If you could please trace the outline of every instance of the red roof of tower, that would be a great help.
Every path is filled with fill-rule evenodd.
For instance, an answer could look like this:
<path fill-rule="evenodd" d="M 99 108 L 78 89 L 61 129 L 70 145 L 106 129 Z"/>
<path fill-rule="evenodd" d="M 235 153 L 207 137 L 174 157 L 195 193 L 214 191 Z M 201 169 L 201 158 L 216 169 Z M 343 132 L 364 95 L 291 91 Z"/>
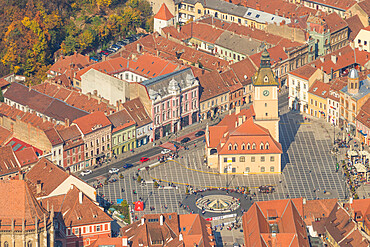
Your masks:
<path fill-rule="evenodd" d="M 173 18 L 174 17 L 168 9 L 166 5 L 165 4 L 164 2 L 161 7 L 157 13 L 154 17 L 154 18 L 163 20 L 167 21 Z"/>

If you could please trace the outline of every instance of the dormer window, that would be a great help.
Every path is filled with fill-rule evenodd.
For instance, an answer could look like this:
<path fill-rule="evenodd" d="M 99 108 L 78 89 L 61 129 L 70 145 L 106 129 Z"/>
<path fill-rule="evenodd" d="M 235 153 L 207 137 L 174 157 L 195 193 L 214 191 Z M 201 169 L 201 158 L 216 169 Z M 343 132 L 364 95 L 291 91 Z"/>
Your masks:
<path fill-rule="evenodd" d="M 251 148 L 251 146 L 249 142 L 247 145 L 247 150 L 250 150 Z"/>
<path fill-rule="evenodd" d="M 269 81 L 268 76 L 265 76 L 264 78 L 264 82 L 267 83 Z"/>
<path fill-rule="evenodd" d="M 234 150 L 237 150 L 237 144 L 234 144 Z"/>
<path fill-rule="evenodd" d="M 265 149 L 268 150 L 269 150 L 269 143 L 267 142 L 265 146 Z"/>
<path fill-rule="evenodd" d="M 244 149 L 245 151 L 245 144 L 243 143 L 241 147 L 243 151 Z"/>
<path fill-rule="evenodd" d="M 263 150 L 264 148 L 264 144 L 262 142 L 260 145 L 260 150 Z"/>
<path fill-rule="evenodd" d="M 256 148 L 256 144 L 254 142 L 252 145 L 252 149 L 255 150 Z"/>
<path fill-rule="evenodd" d="M 228 150 L 232 150 L 232 144 L 229 144 L 228 149 Z"/>

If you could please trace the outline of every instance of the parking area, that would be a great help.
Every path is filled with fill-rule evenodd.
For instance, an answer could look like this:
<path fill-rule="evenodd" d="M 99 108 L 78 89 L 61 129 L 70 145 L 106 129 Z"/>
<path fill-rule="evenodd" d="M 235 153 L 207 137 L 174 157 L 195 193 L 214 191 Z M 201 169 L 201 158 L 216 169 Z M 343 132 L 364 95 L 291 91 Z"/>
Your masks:
<path fill-rule="evenodd" d="M 323 123 L 313 121 L 309 122 L 303 120 L 299 114 L 287 113 L 281 116 L 280 125 L 280 140 L 282 144 L 284 153 L 282 157 L 283 170 L 282 174 L 234 175 L 220 175 L 210 169 L 203 163 L 204 157 L 204 143 L 201 141 L 195 144 L 188 144 L 188 150 L 180 150 L 178 159 L 174 161 L 169 161 L 147 171 L 141 171 L 140 175 L 146 182 L 139 184 L 136 178 L 137 168 L 126 171 L 123 178 L 114 183 L 109 183 L 98 191 L 111 201 L 122 198 L 131 203 L 141 199 L 145 202 L 145 209 L 137 215 L 148 213 L 171 212 L 185 213 L 185 209 L 179 208 L 179 204 L 184 198 L 187 185 L 197 189 L 212 187 L 227 187 L 248 186 L 252 193 L 257 193 L 253 200 L 272 200 L 288 198 L 304 197 L 308 199 L 336 197 L 340 199 L 345 197 L 343 176 L 336 172 L 335 157 L 331 155 L 332 142 L 330 134 L 330 126 Z M 268 194 L 260 194 L 257 190 L 260 185 L 275 185 L 275 192 Z M 160 188 L 154 188 L 153 179 L 159 181 Z"/>

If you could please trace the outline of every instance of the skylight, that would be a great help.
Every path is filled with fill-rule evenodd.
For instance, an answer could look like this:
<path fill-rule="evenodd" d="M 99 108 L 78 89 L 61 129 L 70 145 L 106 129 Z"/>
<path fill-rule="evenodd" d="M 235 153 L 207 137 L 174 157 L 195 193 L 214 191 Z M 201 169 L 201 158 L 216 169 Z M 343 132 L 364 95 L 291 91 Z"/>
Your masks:
<path fill-rule="evenodd" d="M 316 86 L 313 90 L 313 92 L 316 92 L 318 88 Z"/>
<path fill-rule="evenodd" d="M 323 91 L 322 94 L 323 95 L 327 92 L 325 91 Z"/>
<path fill-rule="evenodd" d="M 261 16 L 258 14 L 257 13 L 256 18 L 259 18 Z"/>
<path fill-rule="evenodd" d="M 247 15 L 250 16 L 251 14 L 251 12 L 248 12 Z"/>

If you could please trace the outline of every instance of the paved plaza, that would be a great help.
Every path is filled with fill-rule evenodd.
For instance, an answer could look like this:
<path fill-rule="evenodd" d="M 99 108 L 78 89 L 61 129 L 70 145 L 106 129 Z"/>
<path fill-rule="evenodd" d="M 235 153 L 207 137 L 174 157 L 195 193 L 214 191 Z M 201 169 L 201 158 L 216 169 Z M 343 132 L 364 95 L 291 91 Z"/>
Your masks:
<path fill-rule="evenodd" d="M 337 197 L 342 200 L 345 196 L 344 187 L 344 181 L 341 175 L 335 171 L 335 158 L 329 153 L 332 146 L 332 127 L 325 123 L 310 121 L 304 121 L 301 115 L 290 112 L 282 115 L 280 122 L 280 140 L 282 144 L 284 153 L 282 157 L 283 170 L 282 174 L 221 175 L 207 167 L 204 163 L 204 144 L 201 139 L 196 145 L 190 143 L 189 150 L 180 150 L 178 159 L 161 164 L 147 171 L 141 171 L 140 176 L 147 182 L 140 184 L 132 178 L 137 174 L 137 167 L 129 169 L 124 175 L 124 179 L 118 179 L 116 183 L 111 183 L 99 189 L 99 193 L 103 193 L 107 199 L 114 202 L 121 197 L 131 203 L 141 198 L 145 203 L 144 213 L 172 212 L 185 213 L 183 209 L 179 207 L 179 202 L 182 202 L 185 196 L 185 189 L 187 185 L 191 186 L 195 189 L 200 189 L 210 187 L 234 188 L 238 186 L 248 186 L 252 193 L 257 193 L 253 200 L 271 200 L 300 197 L 304 197 L 308 199 Z M 275 192 L 270 194 L 259 194 L 257 188 L 262 185 L 275 185 Z M 160 182 L 161 188 L 153 188 L 153 178 Z M 150 207 L 156 208 L 150 212 Z M 135 189 L 136 194 L 132 194 Z"/>

